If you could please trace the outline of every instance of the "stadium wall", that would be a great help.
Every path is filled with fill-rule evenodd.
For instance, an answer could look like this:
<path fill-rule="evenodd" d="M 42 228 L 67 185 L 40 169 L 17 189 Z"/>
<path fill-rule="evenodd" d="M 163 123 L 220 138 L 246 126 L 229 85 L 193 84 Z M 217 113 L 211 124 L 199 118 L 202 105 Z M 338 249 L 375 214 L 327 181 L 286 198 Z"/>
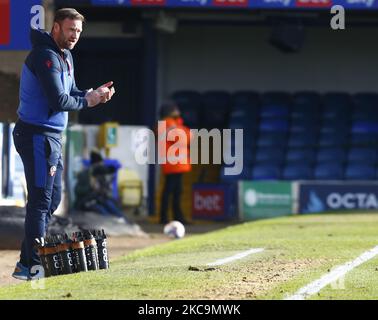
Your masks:
<path fill-rule="evenodd" d="M 268 40 L 271 32 L 271 28 L 256 26 L 180 26 L 175 34 L 161 36 L 160 55 L 160 62 L 161 66 L 159 75 L 161 96 L 166 96 L 177 90 L 196 90 L 200 91 L 221 89 L 229 91 L 242 90 L 255 90 L 259 91 L 276 90 L 282 90 L 290 92 L 300 90 L 313 90 L 321 92 L 333 90 L 344 91 L 352 93 L 360 91 L 374 91 L 378 92 L 377 71 L 376 65 L 371 65 L 378 55 L 378 43 L 372 40 L 378 37 L 378 28 L 366 28 L 359 27 L 342 31 L 334 31 L 326 27 L 307 27 L 305 41 L 302 49 L 299 53 L 287 54 L 281 52 L 269 44 Z"/>

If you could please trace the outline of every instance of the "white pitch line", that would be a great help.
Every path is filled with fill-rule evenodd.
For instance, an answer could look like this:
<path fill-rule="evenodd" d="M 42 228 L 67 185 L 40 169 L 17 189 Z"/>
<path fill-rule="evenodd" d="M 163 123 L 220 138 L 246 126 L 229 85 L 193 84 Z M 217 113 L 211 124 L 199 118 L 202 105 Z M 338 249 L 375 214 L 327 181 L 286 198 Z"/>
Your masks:
<path fill-rule="evenodd" d="M 216 262 L 208 263 L 207 266 L 217 266 L 221 265 L 241 259 L 249 255 L 257 253 L 264 251 L 264 249 L 262 248 L 253 248 L 230 257 L 225 258 L 214 261 Z"/>
<path fill-rule="evenodd" d="M 286 300 L 303 300 L 312 295 L 319 292 L 323 288 L 328 285 L 334 282 L 356 267 L 373 258 L 378 254 L 378 245 L 372 249 L 363 253 L 359 257 L 352 261 L 346 263 L 346 264 L 339 266 L 326 275 L 302 288 L 296 293 L 292 296 L 285 299 Z"/>

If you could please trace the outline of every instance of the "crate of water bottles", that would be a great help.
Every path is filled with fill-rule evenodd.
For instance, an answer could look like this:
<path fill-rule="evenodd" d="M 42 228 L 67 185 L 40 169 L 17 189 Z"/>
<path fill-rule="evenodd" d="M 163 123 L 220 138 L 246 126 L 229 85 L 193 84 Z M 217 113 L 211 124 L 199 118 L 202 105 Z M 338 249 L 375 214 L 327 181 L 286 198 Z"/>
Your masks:
<path fill-rule="evenodd" d="M 107 245 L 107 238 L 104 230 L 84 230 L 79 232 L 75 232 L 71 235 L 65 234 L 57 234 L 48 236 L 45 238 L 36 239 L 37 250 L 44 270 L 44 276 L 47 277 L 103 269 L 109 269 L 109 261 Z"/>

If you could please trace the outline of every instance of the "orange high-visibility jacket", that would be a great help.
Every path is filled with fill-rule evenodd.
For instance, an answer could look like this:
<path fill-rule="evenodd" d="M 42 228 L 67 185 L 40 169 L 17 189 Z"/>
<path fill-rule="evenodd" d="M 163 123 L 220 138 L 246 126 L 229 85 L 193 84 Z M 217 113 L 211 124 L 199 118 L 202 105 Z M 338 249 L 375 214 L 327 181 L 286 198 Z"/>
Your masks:
<path fill-rule="evenodd" d="M 190 129 L 183 124 L 183 118 L 172 118 L 168 117 L 163 120 L 166 124 L 164 126 L 160 125 L 158 127 L 158 140 L 159 160 L 165 159 L 166 163 L 162 165 L 163 173 L 165 174 L 182 173 L 191 171 L 190 156 L 190 144 L 191 136 Z"/>

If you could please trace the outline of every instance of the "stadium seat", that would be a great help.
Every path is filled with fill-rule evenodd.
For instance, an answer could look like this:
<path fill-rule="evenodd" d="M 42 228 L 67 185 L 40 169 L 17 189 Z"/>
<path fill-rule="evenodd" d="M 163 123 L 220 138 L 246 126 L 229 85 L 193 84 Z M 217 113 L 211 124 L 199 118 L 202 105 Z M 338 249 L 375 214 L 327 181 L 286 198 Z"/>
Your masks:
<path fill-rule="evenodd" d="M 327 134 L 331 134 L 348 135 L 349 133 L 350 128 L 346 125 L 332 126 L 323 125 L 325 126 L 321 126 L 320 131 L 320 135 Z"/>
<path fill-rule="evenodd" d="M 314 178 L 317 180 L 342 180 L 344 177 L 344 173 L 343 166 L 339 163 L 333 163 L 335 162 L 327 163 L 323 163 L 317 164 L 314 170 Z"/>
<path fill-rule="evenodd" d="M 302 133 L 291 133 L 289 138 L 288 145 L 290 148 L 297 147 L 311 147 L 316 145 L 317 141 L 317 135 L 314 133 L 310 131 L 306 131 Z"/>
<path fill-rule="evenodd" d="M 329 118 L 322 118 L 322 124 L 321 122 L 322 127 L 333 127 L 337 129 L 337 131 L 339 131 L 338 128 L 349 128 L 350 124 L 350 117 L 342 117 L 338 118 L 336 117 L 333 117 Z"/>
<path fill-rule="evenodd" d="M 286 134 L 274 132 L 260 132 L 260 133 L 257 140 L 257 146 L 260 147 L 280 147 L 282 148 L 286 146 L 287 142 L 287 138 Z"/>
<path fill-rule="evenodd" d="M 234 113 L 230 115 L 229 123 L 229 127 L 232 128 L 250 128 L 256 130 L 258 126 L 258 120 L 256 117 L 252 116 L 241 116 L 236 113 Z"/>
<path fill-rule="evenodd" d="M 371 107 L 376 108 L 378 105 L 378 94 L 374 93 L 364 92 L 366 93 L 358 93 L 353 96 L 353 100 L 355 105 L 355 109 L 358 110 L 361 108 Z"/>
<path fill-rule="evenodd" d="M 378 135 L 376 132 L 375 134 L 369 133 L 352 133 L 350 139 L 350 143 L 351 145 L 356 147 L 358 146 L 363 147 L 374 146 L 378 146 Z"/>
<path fill-rule="evenodd" d="M 257 148 L 256 150 L 255 159 L 255 163 L 262 164 L 275 164 L 280 165 L 284 162 L 285 158 L 285 153 L 284 149 L 275 147 L 264 147 L 262 148 Z"/>
<path fill-rule="evenodd" d="M 262 119 L 260 123 L 260 131 L 271 132 L 287 132 L 289 127 L 289 125 L 287 121 L 283 119 Z"/>
<path fill-rule="evenodd" d="M 314 162 L 315 158 L 315 154 L 314 149 L 310 148 L 292 148 L 294 149 L 289 149 L 286 154 L 286 163 L 296 163 L 311 164 Z"/>
<path fill-rule="evenodd" d="M 372 180 L 376 178 L 376 170 L 374 166 L 372 165 L 365 165 L 351 164 L 347 166 L 345 174 L 345 179 L 352 180 Z"/>
<path fill-rule="evenodd" d="M 230 115 L 230 120 L 233 118 L 243 118 L 250 119 L 252 118 L 257 120 L 259 117 L 259 109 L 254 107 L 246 106 L 238 106 L 240 107 L 235 107 L 231 110 Z"/>
<path fill-rule="evenodd" d="M 230 167 L 226 165 L 225 165 L 221 167 L 220 178 L 221 182 L 227 183 L 231 183 L 236 182 L 239 180 L 250 180 L 251 178 L 251 167 L 244 165 L 241 174 L 237 175 L 226 175 L 225 172 L 225 167 Z"/>
<path fill-rule="evenodd" d="M 260 117 L 263 118 L 284 118 L 288 117 L 289 113 L 289 111 L 287 107 L 283 105 L 263 105 L 261 108 L 260 113 Z"/>
<path fill-rule="evenodd" d="M 366 121 L 373 120 L 378 121 L 378 94 L 374 93 L 359 93 L 355 94 L 353 98 L 355 106 L 354 108 L 354 112 L 352 116 L 353 120 L 360 121 Z"/>
<path fill-rule="evenodd" d="M 260 103 L 260 97 L 258 93 L 257 92 L 249 91 L 238 91 L 231 95 L 231 102 L 232 108 L 246 107 L 251 108 L 255 108 L 257 109 Z"/>
<path fill-rule="evenodd" d="M 356 122 L 363 121 L 372 121 L 378 122 L 378 108 L 371 109 L 370 107 L 368 108 L 364 108 L 360 107 L 360 108 L 354 111 L 352 115 L 352 121 Z"/>
<path fill-rule="evenodd" d="M 290 126 L 293 127 L 298 127 L 311 128 L 313 132 L 313 129 L 318 129 L 320 122 L 320 118 L 315 118 L 309 117 L 305 116 L 307 117 L 292 117 L 290 120 Z"/>
<path fill-rule="evenodd" d="M 298 108 L 304 108 L 314 110 L 318 110 L 318 109 L 321 104 L 321 97 L 318 93 L 310 91 L 301 91 L 303 92 L 298 92 L 294 94 L 293 99 L 293 107 Z"/>
<path fill-rule="evenodd" d="M 307 180 L 312 179 L 313 171 L 310 165 L 302 164 L 290 164 L 286 166 L 285 167 L 283 171 L 282 178 L 285 180 Z"/>
<path fill-rule="evenodd" d="M 176 91 L 172 96 L 172 98 L 178 105 L 185 123 L 187 125 L 191 128 L 200 128 L 200 119 L 202 115 L 201 112 L 201 94 L 197 92 L 193 91 Z"/>
<path fill-rule="evenodd" d="M 362 164 L 372 164 L 376 163 L 377 159 L 377 150 L 374 148 L 353 148 L 348 151 L 347 159 L 349 164 L 357 164 L 355 163 Z"/>
<path fill-rule="evenodd" d="M 294 121 L 310 123 L 308 122 L 314 122 L 318 123 L 320 119 L 320 114 L 315 112 L 312 110 L 306 110 L 306 107 L 305 107 L 301 110 L 292 110 L 290 116 L 293 122 Z"/>
<path fill-rule="evenodd" d="M 322 132 L 319 137 L 319 140 L 318 145 L 321 147 L 329 147 L 333 146 L 337 147 L 341 147 L 347 144 L 348 142 L 348 135 L 344 132 L 340 131 L 336 131 L 334 132 Z"/>
<path fill-rule="evenodd" d="M 280 174 L 281 172 L 280 168 L 279 166 L 271 165 L 257 165 L 253 167 L 252 172 L 252 179 L 255 180 L 277 180 L 281 178 Z"/>
<path fill-rule="evenodd" d="M 352 123 L 352 127 L 351 129 L 352 133 L 378 133 L 378 122 L 370 121 L 356 121 Z"/>
<path fill-rule="evenodd" d="M 291 103 L 291 97 L 289 93 L 276 91 L 272 91 L 270 92 L 265 92 L 265 93 L 261 95 L 261 104 L 265 106 L 266 105 L 274 105 L 289 106 Z"/>
<path fill-rule="evenodd" d="M 323 96 L 323 101 L 324 109 L 327 110 L 335 109 L 339 110 L 339 108 L 350 108 L 352 104 L 352 100 L 351 96 L 347 93 L 339 92 L 329 92 Z"/>
<path fill-rule="evenodd" d="M 335 119 L 335 121 L 340 121 L 344 123 L 350 121 L 352 112 L 349 108 L 342 106 L 334 106 L 334 107 L 326 109 L 323 111 L 322 116 L 323 119 Z"/>
<path fill-rule="evenodd" d="M 224 91 L 210 91 L 203 93 L 202 98 L 203 115 L 202 122 L 203 127 L 208 128 L 225 128 L 228 122 L 228 118 L 230 111 L 231 99 L 230 94 Z"/>
<path fill-rule="evenodd" d="M 333 162 L 337 164 L 343 164 L 346 158 L 346 153 L 345 149 L 341 148 L 319 148 L 317 154 L 316 159 L 318 163 L 322 163 Z"/>
<path fill-rule="evenodd" d="M 319 129 L 319 125 L 318 124 L 313 122 L 314 121 L 308 122 L 309 123 L 299 121 L 299 123 L 296 123 L 292 121 L 289 130 L 291 135 L 292 134 L 299 134 L 311 132 L 311 134 L 315 135 L 317 134 Z"/>
<path fill-rule="evenodd" d="M 247 139 L 242 145 L 240 141 L 234 141 L 236 140 L 232 139 L 230 144 L 229 141 L 224 142 L 224 151 L 223 158 L 225 162 L 231 162 L 235 160 L 232 158 L 244 156 L 243 157 L 243 162 L 245 165 L 249 165 L 253 163 L 254 159 L 256 146 L 255 141 L 252 137 L 251 139 Z M 235 151 L 236 147 L 238 149 Z"/>

